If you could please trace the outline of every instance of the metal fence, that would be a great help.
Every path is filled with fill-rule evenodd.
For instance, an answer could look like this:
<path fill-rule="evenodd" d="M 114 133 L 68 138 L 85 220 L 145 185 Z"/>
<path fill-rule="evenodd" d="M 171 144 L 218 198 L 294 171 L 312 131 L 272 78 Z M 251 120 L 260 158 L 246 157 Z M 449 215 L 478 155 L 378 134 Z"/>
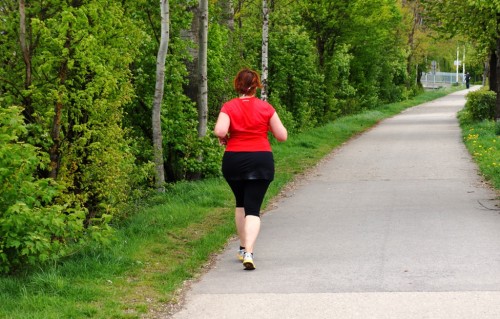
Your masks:
<path fill-rule="evenodd" d="M 435 74 L 431 73 L 423 73 L 421 78 L 421 82 L 424 88 L 433 88 L 448 87 L 455 83 L 464 84 L 464 78 L 463 73 L 458 73 L 458 82 L 457 79 L 457 73 L 449 72 L 435 72 Z"/>

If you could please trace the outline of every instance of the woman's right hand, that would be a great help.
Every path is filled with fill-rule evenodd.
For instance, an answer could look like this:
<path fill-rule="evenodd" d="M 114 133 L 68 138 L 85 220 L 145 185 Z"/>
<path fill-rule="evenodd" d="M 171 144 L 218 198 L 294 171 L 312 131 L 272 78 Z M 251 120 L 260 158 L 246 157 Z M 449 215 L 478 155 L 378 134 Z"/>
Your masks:
<path fill-rule="evenodd" d="M 219 144 L 224 146 L 227 145 L 227 139 L 228 141 L 227 135 L 226 137 L 220 138 L 219 136 L 218 140 L 219 138 Z"/>

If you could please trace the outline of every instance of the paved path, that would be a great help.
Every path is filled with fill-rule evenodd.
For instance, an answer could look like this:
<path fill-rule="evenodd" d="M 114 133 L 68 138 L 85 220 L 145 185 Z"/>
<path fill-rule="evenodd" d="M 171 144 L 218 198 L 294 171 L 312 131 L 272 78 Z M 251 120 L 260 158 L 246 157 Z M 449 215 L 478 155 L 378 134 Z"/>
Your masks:
<path fill-rule="evenodd" d="M 227 250 L 218 257 L 215 267 L 190 288 L 184 307 L 172 317 L 176 319 L 221 318 L 284 318 L 410 318 L 477 319 L 500 318 L 500 213 L 496 194 L 482 182 L 462 141 L 455 113 L 464 105 L 466 91 L 461 91 L 435 101 L 412 108 L 386 121 L 340 148 L 293 191 L 293 195 L 280 200 L 275 208 L 263 217 L 263 227 L 257 244 L 255 258 L 257 270 L 246 272 L 234 257 L 238 242 L 231 242 Z"/>

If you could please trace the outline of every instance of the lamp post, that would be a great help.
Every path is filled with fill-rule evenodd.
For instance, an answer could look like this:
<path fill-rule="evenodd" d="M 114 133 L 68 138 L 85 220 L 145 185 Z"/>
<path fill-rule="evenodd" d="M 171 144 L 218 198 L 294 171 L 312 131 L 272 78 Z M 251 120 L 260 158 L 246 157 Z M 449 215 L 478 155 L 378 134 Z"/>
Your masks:
<path fill-rule="evenodd" d="M 463 69 L 461 70 L 463 71 L 462 74 L 463 72 L 462 76 L 465 77 L 465 52 L 466 48 L 464 43 L 463 57 L 462 64 Z M 462 78 L 462 82 L 464 82 L 464 78 Z"/>

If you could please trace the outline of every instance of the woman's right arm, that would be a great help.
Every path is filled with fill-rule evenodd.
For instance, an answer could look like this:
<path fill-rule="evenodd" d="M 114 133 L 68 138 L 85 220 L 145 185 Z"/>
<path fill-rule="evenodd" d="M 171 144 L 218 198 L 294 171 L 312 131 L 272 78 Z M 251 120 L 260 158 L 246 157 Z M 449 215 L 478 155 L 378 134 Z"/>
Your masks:
<path fill-rule="evenodd" d="M 270 123 L 271 131 L 274 136 L 278 141 L 283 142 L 287 140 L 287 130 L 282 123 L 276 111 L 272 117 L 271 116 Z"/>
<path fill-rule="evenodd" d="M 219 141 L 221 145 L 225 145 L 227 142 L 227 136 L 230 124 L 230 119 L 228 115 L 226 113 L 220 112 L 214 129 L 214 133 L 219 139 Z"/>

